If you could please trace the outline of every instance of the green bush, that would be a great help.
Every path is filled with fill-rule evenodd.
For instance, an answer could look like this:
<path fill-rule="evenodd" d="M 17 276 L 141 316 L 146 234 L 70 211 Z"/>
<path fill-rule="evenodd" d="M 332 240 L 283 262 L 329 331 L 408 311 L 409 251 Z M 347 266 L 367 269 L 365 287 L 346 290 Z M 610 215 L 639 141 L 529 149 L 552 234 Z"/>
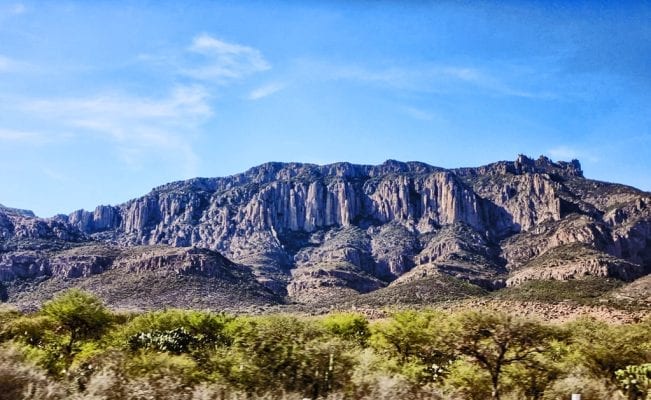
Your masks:
<path fill-rule="evenodd" d="M 179 328 L 183 328 L 186 332 L 195 338 L 197 344 L 209 346 L 217 346 L 230 344 L 230 340 L 225 331 L 227 325 L 234 317 L 223 314 L 216 314 L 207 312 L 180 310 L 173 309 L 171 310 L 157 311 L 144 313 L 136 316 L 128 322 L 116 332 L 114 340 L 116 345 L 125 343 L 129 343 L 130 338 L 144 332 L 159 332 L 172 331 Z"/>
<path fill-rule="evenodd" d="M 628 366 L 615 372 L 616 378 L 621 388 L 630 400 L 644 400 L 651 397 L 651 363 Z"/>
<path fill-rule="evenodd" d="M 42 315 L 49 317 L 57 324 L 57 331 L 68 334 L 69 339 L 63 349 L 68 357 L 71 355 L 78 341 L 101 336 L 111 321 L 111 315 L 99 299 L 88 293 L 75 289 L 71 289 L 58 296 L 54 299 L 44 304 L 41 310 Z"/>
<path fill-rule="evenodd" d="M 327 332 L 346 341 L 351 342 L 363 347 L 366 346 L 371 334 L 368 321 L 362 314 L 354 313 L 337 313 L 335 314 L 331 314 L 321 319 L 321 323 Z"/>
<path fill-rule="evenodd" d="M 642 323 L 623 325 L 612 325 L 592 319 L 582 319 L 568 324 L 568 328 L 572 333 L 572 348 L 576 362 L 584 366 L 593 378 L 600 379 L 605 379 L 613 386 L 617 384 L 616 371 L 631 365 L 643 364 L 651 361 L 651 324 L 649 320 Z"/>
<path fill-rule="evenodd" d="M 135 351 L 140 349 L 151 350 L 162 352 L 168 352 L 174 354 L 188 353 L 190 346 L 198 340 L 190 334 L 183 326 L 172 330 L 164 331 L 142 332 L 132 336 L 129 339 L 130 348 Z"/>
<path fill-rule="evenodd" d="M 445 380 L 445 385 L 448 393 L 455 397 L 462 398 L 468 400 L 485 400 L 491 398 L 491 377 L 487 372 L 476 365 L 464 359 L 460 359 L 453 362 L 449 368 L 449 373 Z"/>
<path fill-rule="evenodd" d="M 12 347 L 4 346 L 0 349 L 0 400 L 29 400 L 33 399 L 52 400 L 65 399 L 65 391 L 60 384 L 47 377 L 45 372 L 36 366 L 29 363 L 19 351 Z"/>
<path fill-rule="evenodd" d="M 24 315 L 11 311 L 0 315 L 0 332 L 5 347 L 0 350 L 0 388 L 0 398 L 29 398 L 85 400 L 143 399 L 147 398 L 192 400 L 207 399 L 394 399 L 485 399 L 490 398 L 540 400 L 566 398 L 571 392 L 580 392 L 584 400 L 609 399 L 641 399 L 645 394 L 651 357 L 651 320 L 635 324 L 612 325 L 592 320 L 578 320 L 560 327 L 488 311 L 451 313 L 423 310 L 398 311 L 386 318 L 370 322 L 360 313 L 340 313 L 319 317 L 302 317 L 291 315 L 231 316 L 206 312 L 177 310 L 115 315 L 105 309 L 97 299 L 82 292 L 72 291 L 58 297 L 37 313 Z"/>
<path fill-rule="evenodd" d="M 438 381 L 445 376 L 448 364 L 455 358 L 445 339 L 448 334 L 448 319 L 442 312 L 409 310 L 394 313 L 389 320 L 378 322 L 372 326 L 371 346 L 377 351 L 387 357 L 388 361 L 385 365 L 388 372 L 400 373 L 414 383 L 421 385 Z"/>
<path fill-rule="evenodd" d="M 12 320 L 5 324 L 4 329 L 3 336 L 37 347 L 42 347 L 58 338 L 59 335 L 53 336 L 58 327 L 57 322 L 49 316 L 39 315 L 29 315 L 20 317 Z"/>

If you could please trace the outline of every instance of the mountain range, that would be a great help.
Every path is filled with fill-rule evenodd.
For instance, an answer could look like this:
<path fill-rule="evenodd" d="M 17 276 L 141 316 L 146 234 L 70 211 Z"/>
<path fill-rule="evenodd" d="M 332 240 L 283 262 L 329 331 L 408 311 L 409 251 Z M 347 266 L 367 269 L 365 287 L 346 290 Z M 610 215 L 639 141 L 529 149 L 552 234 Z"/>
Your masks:
<path fill-rule="evenodd" d="M 504 294 L 546 283 L 574 282 L 576 287 L 605 281 L 609 292 L 599 293 L 600 299 L 626 298 L 648 307 L 651 265 L 651 194 L 628 186 L 586 179 L 578 160 L 555 162 L 544 156 L 534 160 L 521 154 L 515 161 L 501 161 L 480 167 L 445 169 L 418 162 L 387 161 L 376 166 L 341 163 L 322 165 L 271 162 L 252 168 L 243 173 L 223 178 L 198 178 L 162 185 L 145 195 L 118 205 L 102 205 L 91 211 L 80 210 L 50 218 L 39 218 L 29 211 L 0 206 L 0 299 L 24 309 L 34 308 L 55 293 L 69 287 L 80 287 L 96 293 L 113 306 L 125 308 L 189 307 L 219 309 L 238 309 L 293 304 L 312 306 L 334 305 L 343 301 L 365 304 L 423 303 Z"/>

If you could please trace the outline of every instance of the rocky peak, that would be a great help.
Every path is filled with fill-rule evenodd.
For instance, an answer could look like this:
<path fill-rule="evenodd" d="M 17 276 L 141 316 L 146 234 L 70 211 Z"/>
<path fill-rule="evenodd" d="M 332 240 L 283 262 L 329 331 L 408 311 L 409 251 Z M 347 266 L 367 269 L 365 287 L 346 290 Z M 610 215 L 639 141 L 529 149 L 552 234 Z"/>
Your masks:
<path fill-rule="evenodd" d="M 408 174 L 429 173 L 440 169 L 424 163 L 418 162 L 404 162 L 393 160 L 386 160 L 385 162 L 377 166 L 373 166 L 369 167 L 369 176 L 373 177 L 389 175 L 390 174 Z"/>
<path fill-rule="evenodd" d="M 466 178 L 473 178 L 491 176 L 518 175 L 529 174 L 546 174 L 555 177 L 565 178 L 572 177 L 583 178 L 583 172 L 579 161 L 575 159 L 568 162 L 562 161 L 554 162 L 546 156 L 541 156 L 535 160 L 525 155 L 520 154 L 515 161 L 501 161 L 483 166 L 475 167 L 458 168 L 453 170 L 458 176 Z"/>
<path fill-rule="evenodd" d="M 117 207 L 106 205 L 99 205 L 92 213 L 84 210 L 79 210 L 75 211 L 68 216 L 68 222 L 83 232 L 99 232 L 113 228 L 119 225 L 121 216 Z"/>
<path fill-rule="evenodd" d="M 250 266 L 257 282 L 277 293 L 304 300 L 335 287 L 346 292 L 365 292 L 413 278 L 446 274 L 495 290 L 510 278 L 511 285 L 545 276 L 564 279 L 587 274 L 600 274 L 630 279 L 651 269 L 651 223 L 649 194 L 628 187 L 584 179 L 579 161 L 555 162 L 544 156 L 534 159 L 521 155 L 514 161 L 502 161 L 474 168 L 445 169 L 418 162 L 387 161 L 375 166 L 342 162 L 325 165 L 272 162 L 223 178 L 197 178 L 159 186 L 148 194 L 116 206 L 100 205 L 93 211 L 78 210 L 66 216 L 43 220 L 26 213 L 0 206 L 0 241 L 35 239 L 86 242 L 90 234 L 94 243 L 112 243 L 128 249 L 136 246 L 193 247 L 218 252 L 238 264 Z M 577 242 L 595 251 L 583 251 L 584 256 L 563 273 L 556 273 L 568 252 L 553 250 L 560 246 L 570 250 Z M 46 263 L 31 262 L 29 257 L 17 256 L 5 262 L 7 270 L 40 270 Z M 158 269 L 159 257 L 147 262 L 151 269 Z M 165 258 L 177 264 L 188 255 Z M 535 262 L 546 256 L 550 262 Z"/>
<path fill-rule="evenodd" d="M 0 251 L 7 250 L 18 247 L 28 248 L 33 247 L 48 248 L 54 241 L 73 242 L 79 242 L 87 239 L 85 234 L 80 230 L 69 224 L 66 216 L 57 216 L 50 218 L 37 218 L 31 211 L 2 207 L 0 210 Z"/>
<path fill-rule="evenodd" d="M 513 164 L 516 174 L 531 173 L 543 173 L 565 177 L 583 177 L 583 173 L 579 160 L 574 159 L 569 162 L 560 161 L 555 163 L 547 157 L 542 155 L 536 160 L 531 159 L 521 153 Z"/>
<path fill-rule="evenodd" d="M 26 217 L 35 217 L 35 215 L 32 210 L 27 210 L 15 208 L 7 207 L 1 204 L 0 205 L 0 213 L 12 215 L 16 215 Z"/>

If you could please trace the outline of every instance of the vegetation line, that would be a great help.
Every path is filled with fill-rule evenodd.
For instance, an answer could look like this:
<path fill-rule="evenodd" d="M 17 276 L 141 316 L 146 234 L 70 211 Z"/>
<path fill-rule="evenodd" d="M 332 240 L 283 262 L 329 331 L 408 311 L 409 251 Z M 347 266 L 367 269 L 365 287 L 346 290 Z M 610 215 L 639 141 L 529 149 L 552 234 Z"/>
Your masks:
<path fill-rule="evenodd" d="M 592 319 L 579 319 L 560 326 L 482 310 L 450 312 L 431 310 L 404 310 L 391 313 L 388 318 L 372 321 L 357 313 L 335 313 L 317 317 L 299 317 L 294 315 L 242 316 L 188 310 L 170 310 L 133 314 L 110 312 L 99 300 L 86 292 L 71 290 L 45 304 L 39 312 L 25 315 L 10 309 L 0 310 L 0 399 L 291 399 L 541 399 L 569 398 L 569 393 L 582 393 L 582 399 L 645 399 L 651 392 L 651 320 L 630 324 L 612 325 Z"/>

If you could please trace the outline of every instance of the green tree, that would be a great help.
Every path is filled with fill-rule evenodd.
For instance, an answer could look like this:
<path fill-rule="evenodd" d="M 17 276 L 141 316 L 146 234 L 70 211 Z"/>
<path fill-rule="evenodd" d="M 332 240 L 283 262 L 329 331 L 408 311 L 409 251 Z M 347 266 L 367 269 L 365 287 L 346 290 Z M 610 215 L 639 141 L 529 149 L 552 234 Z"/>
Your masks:
<path fill-rule="evenodd" d="M 536 354 L 520 363 L 510 365 L 505 371 L 507 374 L 511 383 L 519 392 L 518 398 L 530 400 L 538 400 L 542 399 L 545 392 L 552 384 L 562 376 L 566 367 L 563 362 L 567 354 L 567 345 L 561 341 L 552 341 L 544 351 Z"/>
<path fill-rule="evenodd" d="M 556 333 L 552 329 L 534 322 L 515 318 L 509 315 L 498 313 L 493 314 L 474 312 L 465 312 L 458 317 L 458 325 L 449 339 L 451 346 L 455 347 L 459 354 L 467 356 L 490 374 L 492 390 L 491 399 L 499 400 L 501 393 L 501 381 L 505 367 L 512 365 L 525 365 L 534 361 L 534 356 L 545 352 Z"/>
<path fill-rule="evenodd" d="M 604 322 L 591 319 L 583 319 L 567 325 L 568 329 L 572 332 L 572 347 L 575 352 L 577 361 L 583 365 L 594 378 L 604 379 L 612 386 L 617 385 L 616 371 L 625 368 L 630 365 L 636 365 L 651 362 L 651 320 L 636 324 L 610 325 Z"/>
<path fill-rule="evenodd" d="M 72 289 L 63 293 L 52 300 L 44 304 L 42 308 L 41 313 L 53 319 L 59 332 L 64 332 L 68 335 L 68 339 L 63 348 L 66 356 L 70 357 L 78 341 L 93 338 L 99 337 L 108 326 L 111 320 L 111 315 L 98 298 L 90 294 L 76 289 Z"/>
<path fill-rule="evenodd" d="M 345 341 L 353 342 L 363 347 L 366 346 L 368 340 L 371 334 L 368 321 L 362 314 L 354 313 L 335 313 L 322 318 L 321 323 L 327 332 L 340 338 Z"/>
<path fill-rule="evenodd" d="M 350 344 L 335 336 L 328 335 L 321 325 L 314 320 L 282 315 L 274 315 L 262 317 L 239 317 L 229 323 L 227 331 L 232 339 L 231 347 L 219 349 L 213 359 L 215 371 L 225 380 L 248 392 L 261 394 L 268 393 L 280 396 L 282 392 L 297 392 L 311 398 L 325 397 L 328 393 L 344 388 L 350 381 L 354 363 Z"/>
<path fill-rule="evenodd" d="M 373 326 L 373 333 L 371 339 L 371 346 L 397 364 L 398 372 L 405 376 L 415 383 L 422 385 L 439 380 L 445 373 L 447 366 L 454 357 L 445 340 L 448 328 L 447 317 L 442 312 L 409 310 L 394 313 L 389 320 L 378 323 Z"/>

